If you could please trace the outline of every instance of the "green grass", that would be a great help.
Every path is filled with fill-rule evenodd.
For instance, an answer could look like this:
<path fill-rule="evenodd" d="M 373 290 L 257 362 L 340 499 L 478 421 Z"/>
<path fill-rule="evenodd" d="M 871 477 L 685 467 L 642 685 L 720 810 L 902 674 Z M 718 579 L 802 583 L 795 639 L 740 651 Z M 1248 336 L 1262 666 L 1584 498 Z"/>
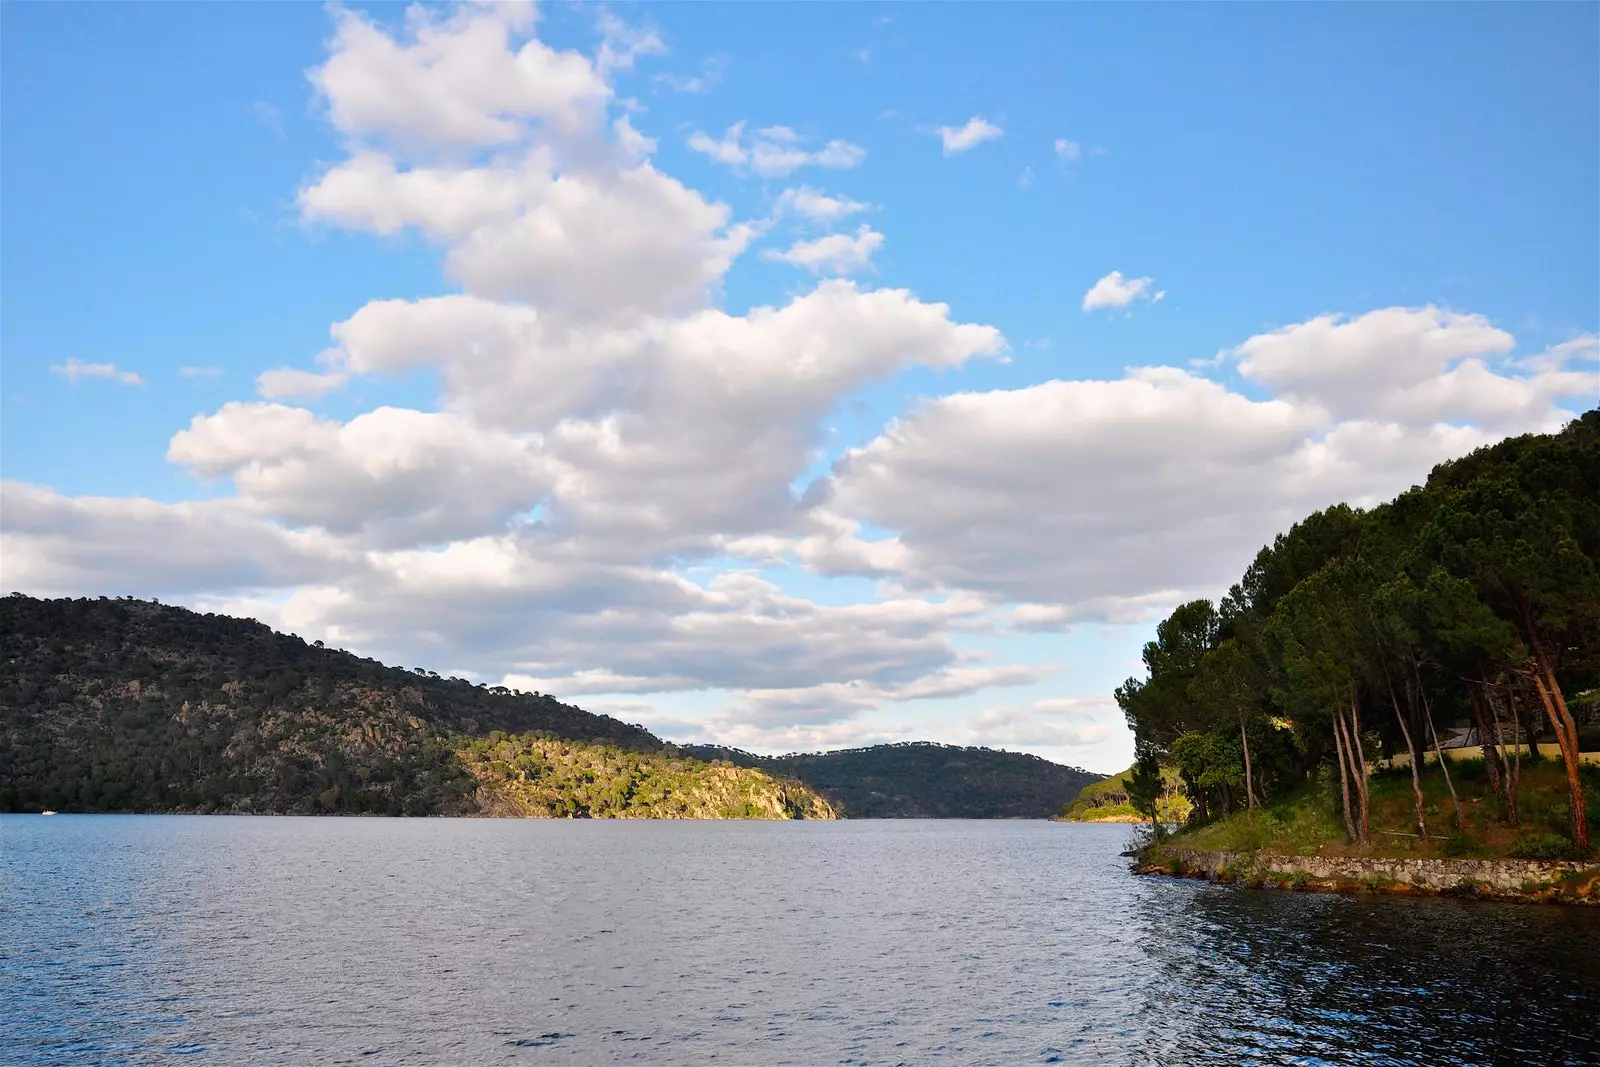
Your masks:
<path fill-rule="evenodd" d="M 1179 835 L 1172 840 L 1173 846 L 1215 851 L 1253 852 L 1262 851 L 1297 855 L 1312 852 L 1330 839 L 1342 839 L 1342 825 L 1325 790 L 1315 784 L 1307 784 L 1274 804 L 1253 813 L 1243 812 Z"/>
<path fill-rule="evenodd" d="M 1429 841 L 1413 836 L 1417 833 L 1414 795 L 1409 769 L 1381 770 L 1370 779 L 1369 845 L 1357 847 L 1346 840 L 1336 788 L 1326 781 L 1310 782 L 1254 813 L 1239 813 L 1175 835 L 1172 847 L 1235 852 L 1269 852 L 1284 855 L 1340 854 L 1379 856 L 1467 856 L 1554 859 L 1578 858 L 1571 842 L 1569 796 L 1564 771 L 1554 760 L 1522 765 L 1518 826 L 1508 824 L 1504 803 L 1491 791 L 1481 760 L 1453 763 L 1451 767 L 1463 810 L 1463 826 L 1455 827 L 1449 789 L 1437 767 L 1425 769 L 1421 781 Z M 1591 837 L 1600 840 L 1600 768 L 1584 772 Z"/>

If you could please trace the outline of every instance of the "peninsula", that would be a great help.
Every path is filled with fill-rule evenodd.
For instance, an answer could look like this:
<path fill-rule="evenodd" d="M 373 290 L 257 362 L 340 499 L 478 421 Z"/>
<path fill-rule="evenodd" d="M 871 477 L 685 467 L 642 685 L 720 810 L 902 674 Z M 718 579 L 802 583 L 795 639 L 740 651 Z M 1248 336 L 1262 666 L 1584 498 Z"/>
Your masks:
<path fill-rule="evenodd" d="M 1590 411 L 1557 433 L 1511 438 L 1435 468 L 1427 483 L 1369 511 L 1340 505 L 1311 515 L 1263 549 L 1220 604 L 1201 599 L 1178 606 L 1144 648 L 1145 678 L 1130 678 L 1115 694 L 1135 735 L 1138 760 L 1105 806 L 1087 793 L 1068 814 L 1079 819 L 1126 805 L 1151 823 L 1154 840 L 1142 858 L 1142 869 L 1306 884 L 1370 883 L 1408 891 L 1481 890 L 1488 893 L 1600 901 L 1600 446 L 1600 411 Z M 1175 790 L 1190 806 L 1182 828 L 1170 841 L 1164 839 Z"/>

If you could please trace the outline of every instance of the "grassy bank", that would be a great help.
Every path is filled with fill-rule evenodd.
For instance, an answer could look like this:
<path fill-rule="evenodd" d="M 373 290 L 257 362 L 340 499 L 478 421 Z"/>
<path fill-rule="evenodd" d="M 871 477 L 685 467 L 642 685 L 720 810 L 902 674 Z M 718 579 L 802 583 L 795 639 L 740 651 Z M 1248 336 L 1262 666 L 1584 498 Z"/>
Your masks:
<path fill-rule="evenodd" d="M 1461 826 L 1456 826 L 1451 796 L 1443 774 L 1431 763 L 1421 774 L 1429 838 L 1418 837 L 1410 768 L 1401 767 L 1378 771 L 1370 781 L 1370 842 L 1361 846 L 1347 840 L 1334 787 L 1327 781 L 1312 782 L 1255 813 L 1239 813 L 1175 835 L 1170 842 L 1173 848 L 1240 853 L 1266 853 L 1295 856 L 1445 857 L 1555 859 L 1588 859 L 1575 853 L 1570 836 L 1567 781 L 1560 763 L 1550 760 L 1522 764 L 1518 824 L 1510 824 L 1504 802 L 1490 787 L 1483 759 L 1452 761 L 1451 772 L 1462 808 Z M 1589 802 L 1591 834 L 1600 834 L 1600 767 L 1586 765 L 1582 771 Z"/>

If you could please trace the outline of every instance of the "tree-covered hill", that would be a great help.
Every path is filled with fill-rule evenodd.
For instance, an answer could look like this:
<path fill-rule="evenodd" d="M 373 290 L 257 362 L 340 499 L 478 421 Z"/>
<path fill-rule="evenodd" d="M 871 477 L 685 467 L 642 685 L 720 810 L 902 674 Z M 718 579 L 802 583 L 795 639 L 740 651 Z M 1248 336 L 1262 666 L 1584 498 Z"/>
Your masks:
<path fill-rule="evenodd" d="M 1600 824 L 1600 781 L 1583 757 L 1600 747 L 1600 724 L 1591 695 L 1600 681 L 1600 413 L 1598 409 L 1575 419 L 1559 433 L 1513 437 L 1436 468 L 1426 482 L 1369 511 L 1339 505 L 1310 515 L 1263 549 L 1220 603 L 1200 599 L 1177 607 L 1143 651 L 1146 677 L 1128 679 L 1116 694 L 1134 734 L 1144 781 L 1154 782 L 1157 762 L 1174 768 L 1194 806 L 1192 824 L 1312 795 L 1355 848 L 1378 847 L 1377 835 L 1469 852 L 1512 835 L 1511 853 L 1588 855 Z M 1372 772 L 1393 756 L 1410 812 L 1401 826 L 1383 825 L 1392 783 Z M 1450 775 L 1443 745 L 1465 733 L 1484 758 L 1467 789 L 1465 767 Z M 1541 762 L 1553 756 L 1563 788 L 1553 796 Z M 1134 804 L 1149 811 L 1155 790 L 1129 789 Z"/>
<path fill-rule="evenodd" d="M 519 693 L 381 664 L 275 632 L 260 623 L 130 599 L 41 600 L 16 594 L 0 599 L 0 811 L 201 811 L 286 813 L 664 815 L 786 817 L 827 812 L 808 789 L 745 770 L 736 774 L 677 756 L 645 729 L 561 703 L 550 696 Z M 538 764 L 500 775 L 493 752 L 507 747 L 544 753 Z"/>
<path fill-rule="evenodd" d="M 798 779 L 825 797 L 847 818 L 1045 818 L 1054 815 L 1087 785 L 1101 780 L 1104 776 L 1027 754 L 924 742 L 910 742 L 823 753 L 768 757 L 719 746 L 684 746 L 684 752 L 706 760 L 717 759 L 762 770 L 779 777 Z"/>

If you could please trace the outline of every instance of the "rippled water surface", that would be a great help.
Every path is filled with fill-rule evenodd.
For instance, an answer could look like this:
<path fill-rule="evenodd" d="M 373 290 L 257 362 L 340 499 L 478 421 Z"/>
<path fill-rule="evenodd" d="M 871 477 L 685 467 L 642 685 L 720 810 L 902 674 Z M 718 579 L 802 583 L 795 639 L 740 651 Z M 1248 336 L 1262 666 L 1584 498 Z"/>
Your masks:
<path fill-rule="evenodd" d="M 0 1060 L 9 1063 L 512 1063 L 777 1064 L 1600 1063 L 1600 911 L 1522 905 L 1342 898 L 1130 876 L 1119 854 L 1126 828 L 1022 822 L 675 823 L 90 816 L 0 816 Z"/>

